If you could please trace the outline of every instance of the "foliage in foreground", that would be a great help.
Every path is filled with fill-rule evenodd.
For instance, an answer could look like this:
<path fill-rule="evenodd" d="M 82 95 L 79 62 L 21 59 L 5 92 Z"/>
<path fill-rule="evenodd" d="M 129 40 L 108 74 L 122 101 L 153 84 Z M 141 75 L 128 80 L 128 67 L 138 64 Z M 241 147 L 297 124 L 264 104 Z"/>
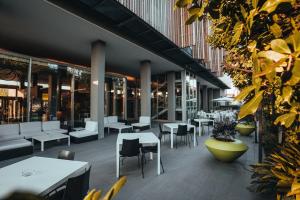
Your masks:
<path fill-rule="evenodd" d="M 259 163 L 251 166 L 253 173 L 252 177 L 254 180 L 250 183 L 252 184 L 250 188 L 253 191 L 261 193 L 268 193 L 277 192 L 278 199 L 292 199 L 296 194 L 300 199 L 300 149 L 299 145 L 287 144 L 277 152 L 274 153 L 267 157 L 263 163 Z"/>
<path fill-rule="evenodd" d="M 268 114 L 276 117 L 273 122 L 276 125 L 281 125 L 285 130 L 287 140 L 294 142 L 298 142 L 297 134 L 300 132 L 300 102 L 300 21 L 300 0 L 213 0 L 209 1 L 205 0 L 196 1 L 186 0 L 177 0 L 176 7 L 188 7 L 188 11 L 190 16 L 186 23 L 190 24 L 197 20 L 207 19 L 208 18 L 212 21 L 211 34 L 208 39 L 210 45 L 216 48 L 223 48 L 227 51 L 226 62 L 223 69 L 233 78 L 235 86 L 242 90 L 237 100 L 246 102 L 241 108 L 238 117 L 241 119 L 251 114 L 255 114 L 259 107 L 268 108 Z"/>
<path fill-rule="evenodd" d="M 281 191 L 281 183 L 287 183 L 284 176 L 276 170 L 271 169 L 278 167 L 279 172 L 291 169 L 291 167 L 287 168 L 285 162 L 287 154 L 283 152 L 290 148 L 299 146 L 300 138 L 300 27 L 300 0 L 177 0 L 176 7 L 183 8 L 187 8 L 190 17 L 185 24 L 191 24 L 198 20 L 206 19 L 212 21 L 211 33 L 208 39 L 210 45 L 216 48 L 224 48 L 227 52 L 225 60 L 224 69 L 231 77 L 236 87 L 241 88 L 241 93 L 237 96 L 237 100 L 246 102 L 241 108 L 238 117 L 241 119 L 249 115 L 254 114 L 259 110 L 266 114 L 274 127 L 280 127 L 284 135 L 285 140 L 281 150 L 282 154 L 275 153 L 268 157 L 266 163 L 258 164 L 252 168 L 268 172 L 265 176 L 258 176 L 255 183 L 264 189 L 270 187 L 284 195 L 287 198 L 296 198 L 296 194 L 286 192 L 289 190 Z M 299 157 L 295 162 L 293 171 L 288 171 L 289 177 L 287 187 L 290 189 L 291 184 L 294 183 L 292 188 L 294 193 L 297 191 L 294 180 L 298 175 L 297 166 L 299 169 Z"/>

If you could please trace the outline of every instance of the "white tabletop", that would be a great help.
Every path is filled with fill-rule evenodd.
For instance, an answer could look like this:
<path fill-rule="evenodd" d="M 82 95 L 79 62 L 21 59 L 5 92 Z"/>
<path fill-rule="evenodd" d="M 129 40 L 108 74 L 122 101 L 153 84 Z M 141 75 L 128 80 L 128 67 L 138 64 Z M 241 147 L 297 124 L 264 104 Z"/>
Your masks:
<path fill-rule="evenodd" d="M 58 186 L 67 181 L 67 179 L 83 172 L 88 168 L 89 164 L 87 162 L 64 160 L 51 158 L 39 157 L 32 157 L 13 164 L 0 169 L 0 199 L 4 198 L 8 194 L 16 190 L 20 190 L 29 191 L 41 195 L 45 195 L 54 189 Z"/>
<path fill-rule="evenodd" d="M 126 133 L 118 134 L 117 143 L 119 145 L 123 143 L 123 139 L 139 139 L 139 143 L 145 144 L 150 143 L 158 143 L 159 141 L 158 137 L 153 133 L 151 132 L 145 132 L 141 133 Z"/>
<path fill-rule="evenodd" d="M 46 134 L 34 136 L 31 138 L 39 141 L 47 141 L 61 139 L 71 137 L 68 135 L 57 133 L 50 133 L 48 134 L 44 133 Z"/>
<path fill-rule="evenodd" d="M 194 119 L 194 121 L 202 123 L 200 122 L 214 122 L 214 120 L 212 119 L 205 118 L 202 118 L 198 119 Z"/>

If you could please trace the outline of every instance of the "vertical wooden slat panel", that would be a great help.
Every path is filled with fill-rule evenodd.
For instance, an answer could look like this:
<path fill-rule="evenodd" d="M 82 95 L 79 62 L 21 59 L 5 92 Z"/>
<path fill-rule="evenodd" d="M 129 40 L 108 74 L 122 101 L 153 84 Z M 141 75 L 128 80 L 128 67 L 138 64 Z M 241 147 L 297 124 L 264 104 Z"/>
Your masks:
<path fill-rule="evenodd" d="M 188 18 L 188 13 L 182 9 L 178 9 L 174 10 L 174 7 L 176 0 L 117 0 L 122 4 L 135 13 L 144 20 L 171 40 L 180 47 L 191 47 L 193 52 L 192 56 L 196 59 L 204 59 L 207 65 L 206 65 L 211 71 L 216 72 L 216 75 L 221 75 L 220 67 L 223 62 L 224 50 L 213 49 L 209 46 L 207 42 L 207 38 L 209 31 L 210 22 L 205 19 L 200 22 L 198 21 L 192 25 L 188 26 L 185 25 L 185 22 Z"/>

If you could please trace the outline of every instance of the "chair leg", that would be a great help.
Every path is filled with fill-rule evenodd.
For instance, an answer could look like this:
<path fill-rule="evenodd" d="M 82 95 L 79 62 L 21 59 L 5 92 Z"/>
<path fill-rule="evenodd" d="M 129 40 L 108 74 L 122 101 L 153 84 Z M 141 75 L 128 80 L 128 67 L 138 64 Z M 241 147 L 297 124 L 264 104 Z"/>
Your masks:
<path fill-rule="evenodd" d="M 164 169 L 161 158 L 160 159 L 160 163 L 162 168 L 163 174 L 165 172 Z"/>
<path fill-rule="evenodd" d="M 177 148 L 177 135 L 175 135 L 176 141 L 176 150 Z"/>
<path fill-rule="evenodd" d="M 144 168 L 143 170 L 144 165 L 144 161 L 142 161 L 146 159 L 145 158 L 143 154 L 142 155 L 141 167 L 142 169 L 142 178 L 144 178 Z"/>

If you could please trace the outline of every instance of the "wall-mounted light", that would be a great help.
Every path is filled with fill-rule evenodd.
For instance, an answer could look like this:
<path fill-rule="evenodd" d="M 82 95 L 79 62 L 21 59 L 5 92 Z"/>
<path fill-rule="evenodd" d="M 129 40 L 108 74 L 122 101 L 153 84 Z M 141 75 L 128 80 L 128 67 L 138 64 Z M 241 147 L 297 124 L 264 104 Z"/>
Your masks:
<path fill-rule="evenodd" d="M 91 82 L 95 85 L 98 85 L 98 80 Z"/>

